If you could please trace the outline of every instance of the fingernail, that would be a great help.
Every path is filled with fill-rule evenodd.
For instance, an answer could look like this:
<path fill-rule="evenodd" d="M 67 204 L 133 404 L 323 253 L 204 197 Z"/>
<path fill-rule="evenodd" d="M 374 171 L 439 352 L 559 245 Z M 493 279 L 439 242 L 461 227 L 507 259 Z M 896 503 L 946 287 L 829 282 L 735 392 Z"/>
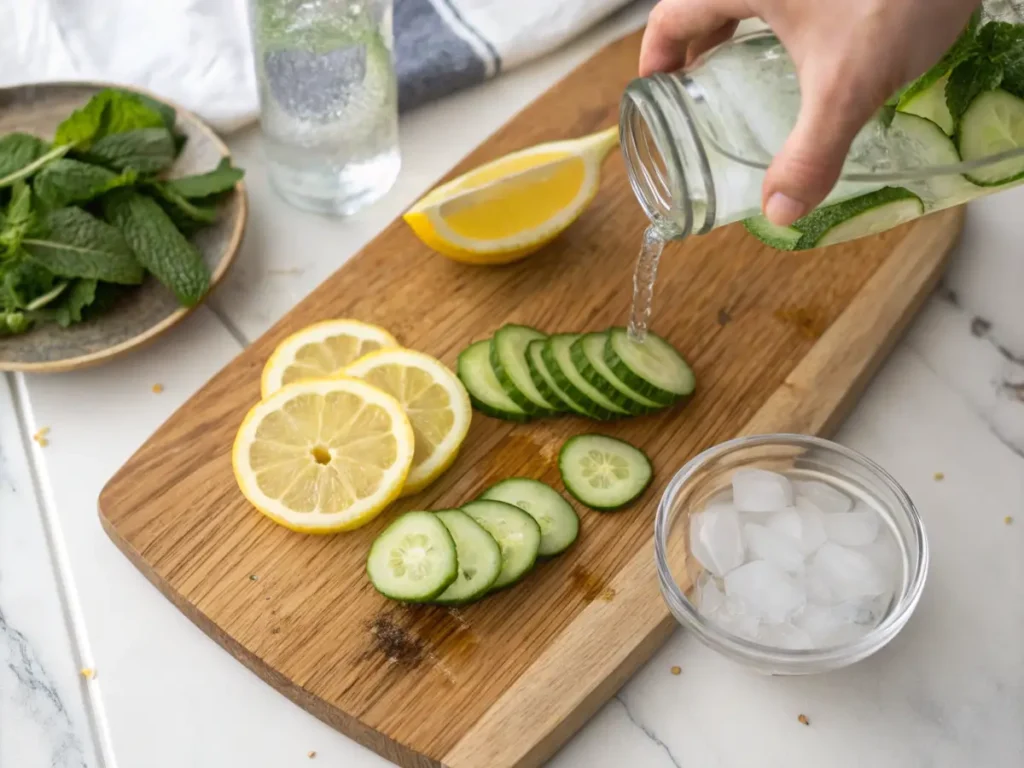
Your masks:
<path fill-rule="evenodd" d="M 808 212 L 808 206 L 802 202 L 794 199 L 780 192 L 776 192 L 771 195 L 766 205 L 765 212 L 766 217 L 774 224 L 781 226 L 788 226 L 803 216 Z"/>

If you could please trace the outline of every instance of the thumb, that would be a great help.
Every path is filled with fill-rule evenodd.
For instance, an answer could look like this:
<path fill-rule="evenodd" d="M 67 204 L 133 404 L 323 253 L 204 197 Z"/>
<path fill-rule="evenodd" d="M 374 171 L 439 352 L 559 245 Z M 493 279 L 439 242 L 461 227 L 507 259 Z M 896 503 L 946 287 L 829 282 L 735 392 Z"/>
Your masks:
<path fill-rule="evenodd" d="M 762 203 L 766 217 L 773 223 L 782 226 L 789 225 L 812 210 L 829 194 L 837 180 L 853 139 L 883 101 L 883 96 L 876 104 L 866 88 L 857 88 L 847 76 L 844 80 L 829 78 L 826 85 L 817 80 L 802 84 L 802 104 L 796 124 L 780 151 L 775 157 L 766 173 L 762 190 Z"/>

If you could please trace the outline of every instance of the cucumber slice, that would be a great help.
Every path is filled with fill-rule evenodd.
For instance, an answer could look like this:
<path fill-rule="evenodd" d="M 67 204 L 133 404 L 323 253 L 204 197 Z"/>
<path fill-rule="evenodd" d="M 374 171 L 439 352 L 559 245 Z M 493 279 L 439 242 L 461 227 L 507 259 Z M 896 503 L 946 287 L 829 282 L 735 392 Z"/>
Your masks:
<path fill-rule="evenodd" d="M 955 165 L 961 162 L 961 158 L 952 140 L 944 134 L 941 128 L 929 120 L 911 114 L 895 113 L 887 131 L 887 141 L 892 153 L 897 156 L 916 158 L 918 165 L 933 167 Z M 905 182 L 905 187 L 918 196 L 926 208 L 937 206 L 947 207 L 965 202 L 977 196 L 980 189 L 960 174 L 949 174 Z"/>
<path fill-rule="evenodd" d="M 492 341 L 488 339 L 476 342 L 461 353 L 458 358 L 457 369 L 458 376 L 469 393 L 472 403 L 478 410 L 487 415 L 510 421 L 524 422 L 529 420 L 529 415 L 507 395 L 497 379 L 490 362 Z"/>
<path fill-rule="evenodd" d="M 1024 100 L 1000 89 L 982 93 L 972 101 L 961 119 L 959 130 L 959 152 L 964 161 L 977 160 L 1024 146 Z M 975 169 L 966 176 L 979 186 L 998 186 L 1024 178 L 1024 155 Z"/>
<path fill-rule="evenodd" d="M 787 251 L 797 250 L 803 233 L 791 226 L 781 226 L 773 224 L 762 215 L 758 215 L 744 220 L 743 224 L 749 233 L 766 244 L 778 250 Z"/>
<path fill-rule="evenodd" d="M 586 334 L 574 342 L 571 349 L 573 363 L 583 378 L 632 415 L 644 415 L 660 409 L 662 405 L 644 396 L 631 388 L 614 373 L 605 361 L 605 348 L 608 342 L 608 332 Z"/>
<path fill-rule="evenodd" d="M 526 359 L 527 347 L 531 341 L 547 339 L 547 335 L 527 326 L 509 324 L 504 326 L 496 332 L 491 343 L 490 354 L 491 364 L 497 379 L 508 396 L 528 414 L 550 414 L 555 411 L 555 406 L 533 382 Z"/>
<path fill-rule="evenodd" d="M 428 602 L 440 595 L 456 580 L 458 574 L 456 544 L 442 521 L 429 512 L 415 511 L 400 516 L 377 537 L 371 547 L 367 560 L 367 573 L 374 587 L 388 598 L 405 602 Z"/>
<path fill-rule="evenodd" d="M 542 354 L 545 365 L 560 389 L 566 392 L 571 400 L 581 408 L 587 416 L 600 420 L 608 420 L 628 415 L 627 411 L 619 406 L 595 387 L 585 380 L 573 365 L 571 351 L 572 344 L 579 338 L 579 334 L 558 334 L 549 337 L 545 344 Z"/>
<path fill-rule="evenodd" d="M 628 505 L 640 496 L 650 483 L 653 476 L 652 464 L 643 452 L 621 440 L 603 435 L 590 434 L 573 437 L 564 444 L 559 454 L 559 467 L 565 487 L 580 502 L 593 509 L 601 511 L 612 511 Z"/>
<path fill-rule="evenodd" d="M 663 405 L 670 405 L 680 398 L 691 394 L 695 387 L 695 377 L 689 366 L 675 348 L 662 338 L 649 331 L 643 343 L 638 343 L 629 339 L 627 331 L 623 328 L 614 328 L 609 331 L 609 339 L 605 349 L 605 361 L 614 374 L 630 388 L 650 399 Z"/>
<path fill-rule="evenodd" d="M 924 87 L 912 87 L 903 93 L 896 106 L 898 112 L 914 115 L 928 120 L 937 126 L 948 136 L 952 136 L 955 129 L 955 123 L 947 105 L 945 90 L 949 77 L 948 72 Z"/>
<path fill-rule="evenodd" d="M 480 498 L 501 501 L 518 507 L 534 518 L 540 527 L 541 537 L 538 554 L 545 557 L 559 554 L 568 548 L 577 538 L 579 529 L 579 519 L 573 507 L 556 491 L 544 483 L 526 478 L 510 478 L 494 485 L 482 494 Z"/>
<path fill-rule="evenodd" d="M 458 565 L 457 579 L 434 601 L 439 604 L 456 605 L 471 602 L 485 595 L 498 577 L 502 568 L 501 551 L 496 541 L 487 531 L 461 510 L 453 509 L 439 511 L 435 513 L 447 529 L 455 543 Z"/>
<path fill-rule="evenodd" d="M 923 203 L 917 195 L 902 187 L 884 187 L 876 191 L 817 209 L 795 222 L 795 227 L 805 233 L 800 244 L 801 249 L 827 246 L 882 232 L 918 217 L 924 213 Z"/>
<path fill-rule="evenodd" d="M 498 577 L 490 587 L 491 592 L 510 585 L 517 581 L 533 567 L 539 551 L 541 532 L 538 523 L 529 515 L 518 507 L 500 501 L 479 499 L 465 504 L 462 509 L 494 538 L 501 550 L 502 568 Z"/>
<path fill-rule="evenodd" d="M 546 344 L 546 340 L 531 341 L 527 349 L 527 360 L 532 378 L 539 391 L 543 393 L 550 402 L 558 402 L 561 412 L 571 411 L 586 416 L 587 412 L 569 396 L 569 394 L 558 385 L 543 359 L 543 354 Z"/>

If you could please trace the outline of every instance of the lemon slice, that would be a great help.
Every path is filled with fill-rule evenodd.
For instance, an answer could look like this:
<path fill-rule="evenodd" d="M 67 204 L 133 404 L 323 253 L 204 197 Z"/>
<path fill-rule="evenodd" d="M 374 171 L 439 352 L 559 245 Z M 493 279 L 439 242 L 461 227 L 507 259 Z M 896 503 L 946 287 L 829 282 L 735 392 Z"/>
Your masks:
<path fill-rule="evenodd" d="M 383 348 L 399 346 L 398 342 L 386 331 L 376 326 L 350 319 L 336 319 L 313 324 L 293 334 L 280 343 L 267 361 L 261 376 L 261 395 L 265 398 L 287 384 L 307 379 L 328 378 L 338 374 L 348 365 L 367 353 Z"/>
<path fill-rule="evenodd" d="M 524 258 L 548 243 L 575 221 L 597 193 L 601 162 L 618 141 L 617 127 L 579 139 L 542 144 L 510 154 L 475 169 L 435 189 L 412 206 L 403 217 L 421 241 L 438 252 L 455 260 L 473 264 L 501 264 Z"/>
<path fill-rule="evenodd" d="M 415 438 L 415 455 L 403 492 L 406 496 L 421 490 L 431 483 L 453 463 L 469 429 L 472 413 L 469 397 L 458 377 L 439 361 L 427 355 L 405 349 L 388 349 L 369 354 L 346 368 L 345 374 L 362 380 L 395 397 L 402 406 L 411 423 Z"/>
<path fill-rule="evenodd" d="M 233 471 L 240 490 L 260 512 L 292 530 L 311 533 L 328 533 L 356 528 L 372 520 L 401 493 L 415 452 L 413 430 L 400 404 L 392 397 L 360 380 L 343 377 L 333 379 L 301 381 L 285 386 L 250 410 L 237 433 L 232 452 Z"/>

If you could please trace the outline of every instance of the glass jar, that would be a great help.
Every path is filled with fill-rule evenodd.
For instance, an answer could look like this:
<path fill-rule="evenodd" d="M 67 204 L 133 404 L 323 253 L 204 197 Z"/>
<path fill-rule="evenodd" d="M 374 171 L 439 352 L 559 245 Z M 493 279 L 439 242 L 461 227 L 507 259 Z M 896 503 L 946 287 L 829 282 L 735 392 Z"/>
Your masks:
<path fill-rule="evenodd" d="M 397 81 L 392 53 L 392 0 L 250 0 L 250 19 L 259 95 L 261 128 L 265 140 L 269 175 L 272 185 L 281 196 L 297 207 L 324 213 L 350 214 L 385 194 L 394 183 L 400 168 L 397 121 Z"/>
<path fill-rule="evenodd" d="M 732 39 L 709 52 L 686 70 L 639 79 L 629 85 L 620 106 L 620 137 L 633 192 L 665 239 L 676 239 L 760 215 L 763 174 L 793 129 L 800 109 L 800 94 L 794 65 L 778 39 L 769 31 L 759 31 Z M 958 126 L 956 140 L 943 93 L 948 73 L 933 72 L 931 87 L 923 77 L 901 102 L 881 110 L 856 136 L 843 167 L 841 177 L 823 205 L 854 199 L 894 186 L 903 190 L 886 196 L 921 201 L 900 206 L 891 217 L 877 217 L 859 236 L 889 228 L 920 215 L 956 205 L 1024 181 L 1024 132 L 994 131 L 979 117 L 969 124 L 966 111 Z M 966 33 L 979 39 L 988 21 L 1024 22 L 1024 4 L 1013 0 L 989 0 Z M 1009 121 L 1024 118 L 1024 86 L 1015 95 L 999 90 L 979 95 L 999 99 L 998 109 L 1010 108 Z M 965 140 L 976 134 L 979 139 L 967 147 Z M 796 248 L 818 245 L 805 239 Z"/>

